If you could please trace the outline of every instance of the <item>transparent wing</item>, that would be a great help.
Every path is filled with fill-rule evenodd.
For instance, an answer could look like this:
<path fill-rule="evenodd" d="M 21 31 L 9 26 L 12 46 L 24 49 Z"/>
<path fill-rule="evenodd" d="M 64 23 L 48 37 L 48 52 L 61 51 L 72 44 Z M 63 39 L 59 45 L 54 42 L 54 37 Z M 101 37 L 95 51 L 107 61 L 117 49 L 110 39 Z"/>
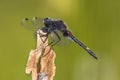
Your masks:
<path fill-rule="evenodd" d="M 34 17 L 32 21 L 34 26 L 36 26 L 37 29 L 39 29 L 43 27 L 44 27 L 43 20 L 43 19 L 38 17 Z"/>
<path fill-rule="evenodd" d="M 44 24 L 42 23 L 42 19 L 38 17 L 34 17 L 33 19 L 26 18 L 22 20 L 24 21 L 21 22 L 21 24 L 23 27 L 28 29 L 29 30 L 35 31 L 34 32 L 40 28 L 44 27 Z"/>
<path fill-rule="evenodd" d="M 71 41 L 66 37 L 64 37 L 62 33 L 58 30 L 54 31 L 56 32 L 52 32 L 50 36 L 48 37 L 49 43 L 53 42 L 51 45 L 55 43 L 55 45 L 60 46 L 68 46 L 69 45 Z M 59 38 L 60 38 L 60 39 L 59 40 Z"/>

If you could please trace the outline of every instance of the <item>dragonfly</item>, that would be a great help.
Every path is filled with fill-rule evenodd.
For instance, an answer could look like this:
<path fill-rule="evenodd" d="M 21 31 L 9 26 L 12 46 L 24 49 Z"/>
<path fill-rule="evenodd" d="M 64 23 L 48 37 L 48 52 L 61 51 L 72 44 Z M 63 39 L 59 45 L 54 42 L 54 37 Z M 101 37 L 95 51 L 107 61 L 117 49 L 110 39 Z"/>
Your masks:
<path fill-rule="evenodd" d="M 90 49 L 82 42 L 75 37 L 67 27 L 67 26 L 64 22 L 64 21 L 60 19 L 56 19 L 48 17 L 41 19 L 38 17 L 34 17 L 32 21 L 31 19 L 31 21 L 36 27 L 41 29 L 45 34 L 46 32 L 46 35 L 43 35 L 47 37 L 50 35 L 53 35 L 51 36 L 52 40 L 49 44 L 49 45 L 53 46 L 59 43 L 60 43 L 61 39 L 61 36 L 58 34 L 61 33 L 64 38 L 71 40 L 80 46 L 87 52 L 89 53 L 87 54 L 90 54 L 94 59 L 98 59 L 94 52 Z M 29 19 L 28 18 L 25 18 L 23 24 L 27 22 L 25 21 L 29 21 Z M 39 25 L 43 24 L 42 27 Z M 57 40 L 54 39 L 57 38 Z M 55 36 L 57 37 L 54 37 Z"/>

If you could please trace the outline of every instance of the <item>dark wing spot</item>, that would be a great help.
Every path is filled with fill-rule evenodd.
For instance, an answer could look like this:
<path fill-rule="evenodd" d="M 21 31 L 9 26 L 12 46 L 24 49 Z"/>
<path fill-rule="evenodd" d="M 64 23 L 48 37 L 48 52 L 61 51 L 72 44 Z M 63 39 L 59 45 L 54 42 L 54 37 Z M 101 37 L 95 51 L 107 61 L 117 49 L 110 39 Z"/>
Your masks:
<path fill-rule="evenodd" d="M 27 21 L 30 19 L 26 18 L 24 19 Z"/>

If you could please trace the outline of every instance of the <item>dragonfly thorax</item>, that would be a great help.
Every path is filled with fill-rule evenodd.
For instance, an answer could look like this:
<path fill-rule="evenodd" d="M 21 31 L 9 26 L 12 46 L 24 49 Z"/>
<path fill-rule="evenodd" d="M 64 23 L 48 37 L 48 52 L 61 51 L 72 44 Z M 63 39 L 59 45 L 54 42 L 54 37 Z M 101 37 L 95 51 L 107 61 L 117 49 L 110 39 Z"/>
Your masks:
<path fill-rule="evenodd" d="M 43 21 L 43 23 L 45 26 L 46 27 L 50 29 L 51 30 L 65 30 L 66 28 L 66 26 L 62 20 L 56 19 L 45 18 Z"/>

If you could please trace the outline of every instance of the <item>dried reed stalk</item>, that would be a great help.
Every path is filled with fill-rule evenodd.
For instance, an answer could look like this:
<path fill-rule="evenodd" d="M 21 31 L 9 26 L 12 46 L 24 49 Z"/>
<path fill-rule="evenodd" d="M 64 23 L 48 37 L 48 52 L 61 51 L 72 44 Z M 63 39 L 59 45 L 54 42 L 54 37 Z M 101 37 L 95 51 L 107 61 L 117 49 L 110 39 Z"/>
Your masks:
<path fill-rule="evenodd" d="M 54 51 L 48 46 L 48 41 L 47 39 L 44 44 L 43 41 L 48 38 L 45 36 L 40 36 L 43 35 L 47 34 L 43 32 L 41 32 L 43 31 L 39 29 L 37 32 L 37 45 L 35 50 L 31 50 L 29 55 L 27 64 L 26 69 L 26 74 L 30 74 L 32 71 L 32 80 L 53 80 L 53 78 L 55 74 L 55 68 L 56 68 L 54 63 L 55 59 L 56 56 Z"/>

